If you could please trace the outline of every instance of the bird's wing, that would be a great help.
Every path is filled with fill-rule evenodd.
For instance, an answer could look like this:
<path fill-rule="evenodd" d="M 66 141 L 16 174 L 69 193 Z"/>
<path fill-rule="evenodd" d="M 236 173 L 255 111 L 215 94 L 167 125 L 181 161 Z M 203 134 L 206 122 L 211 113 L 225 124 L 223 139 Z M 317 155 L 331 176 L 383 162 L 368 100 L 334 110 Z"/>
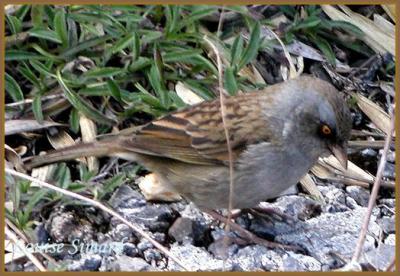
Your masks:
<path fill-rule="evenodd" d="M 200 164 L 211 164 L 225 162 L 229 160 L 229 156 L 226 141 L 225 131 L 223 126 L 219 99 L 211 102 L 204 102 L 190 108 L 170 114 L 152 122 L 137 130 L 135 134 L 121 140 L 120 146 L 126 150 L 179 160 L 184 162 Z M 259 102 L 261 100 L 269 100 L 268 97 L 255 96 L 253 92 L 232 98 L 226 98 L 225 102 L 226 110 L 226 123 L 229 133 L 234 162 L 248 144 L 253 144 L 262 141 L 269 141 L 271 138 L 271 132 L 265 124 L 265 121 L 259 118 L 262 111 Z"/>

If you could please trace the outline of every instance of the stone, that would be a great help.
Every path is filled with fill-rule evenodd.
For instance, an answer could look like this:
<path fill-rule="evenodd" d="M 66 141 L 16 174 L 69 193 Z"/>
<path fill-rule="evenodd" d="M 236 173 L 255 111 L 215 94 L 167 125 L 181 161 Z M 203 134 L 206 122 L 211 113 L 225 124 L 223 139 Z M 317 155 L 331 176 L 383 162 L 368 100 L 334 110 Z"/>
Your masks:
<path fill-rule="evenodd" d="M 395 234 L 392 234 L 388 235 L 384 241 L 384 243 L 388 245 L 392 245 L 395 246 L 396 244 L 396 236 Z"/>
<path fill-rule="evenodd" d="M 172 209 L 166 204 L 147 203 L 142 194 L 125 185 L 119 188 L 114 194 L 110 200 L 111 207 L 113 207 L 129 221 L 135 224 L 137 224 L 153 232 L 166 232 L 170 225 L 170 222 L 174 219 L 175 215 Z M 111 224 L 114 225 L 120 224 L 120 221 L 115 218 L 111 218 Z"/>
<path fill-rule="evenodd" d="M 291 233 L 283 233 L 279 234 L 275 237 L 275 241 L 281 243 L 295 245 L 299 246 L 304 249 L 308 255 L 314 258 L 323 265 L 328 265 L 331 269 L 336 268 L 338 264 L 332 256 L 331 252 L 336 252 L 345 258 L 351 258 L 354 252 L 354 248 L 357 242 L 360 229 L 366 212 L 366 208 L 360 207 L 350 211 L 335 213 L 325 213 L 317 217 L 307 220 L 305 224 Z M 378 224 L 376 222 L 376 217 L 372 216 L 366 238 L 364 249 L 367 250 L 374 248 L 374 242 L 380 231 Z"/>
<path fill-rule="evenodd" d="M 357 203 L 352 197 L 346 196 L 346 205 L 351 209 L 355 209 L 359 207 L 359 205 Z"/>
<path fill-rule="evenodd" d="M 111 264 L 111 271 L 127 271 L 131 272 L 150 271 L 155 271 L 159 269 L 153 267 L 144 260 L 141 258 L 134 257 L 134 258 L 128 256 L 122 255 L 116 259 L 114 263 Z"/>
<path fill-rule="evenodd" d="M 70 271 L 97 271 L 99 267 L 100 267 L 102 262 L 102 258 L 100 255 L 96 254 L 82 254 L 80 259 L 76 261 L 73 261 L 67 265 L 67 270 Z"/>
<path fill-rule="evenodd" d="M 125 243 L 123 249 L 123 253 L 128 256 L 131 257 L 137 257 L 139 255 L 139 251 L 135 244 L 129 243 Z"/>
<path fill-rule="evenodd" d="M 147 250 L 143 252 L 144 259 L 149 263 L 156 262 L 160 261 L 162 259 L 162 255 L 161 254 L 158 250 L 154 249 L 147 249 Z"/>
<path fill-rule="evenodd" d="M 281 271 L 321 271 L 322 269 L 321 263 L 314 258 L 312 257 L 288 251 L 290 252 L 288 252 L 284 255 L 282 259 L 282 263 L 279 269 Z"/>
<path fill-rule="evenodd" d="M 119 224 L 115 226 L 110 232 L 111 235 L 113 240 L 118 241 L 125 240 L 129 240 L 133 233 L 133 231 L 128 225 L 124 224 Z"/>
<path fill-rule="evenodd" d="M 357 202 L 357 204 L 363 207 L 367 207 L 369 202 L 370 194 L 368 190 L 362 187 L 358 186 L 347 186 L 346 189 L 347 194 Z"/>
<path fill-rule="evenodd" d="M 383 243 L 381 243 L 376 249 L 367 251 L 366 256 L 365 256 L 369 264 L 371 264 L 376 270 L 381 271 L 385 271 L 387 267 L 388 267 L 395 256 L 395 247 L 394 245 L 390 245 Z"/>
<path fill-rule="evenodd" d="M 321 214 L 321 204 L 316 201 L 304 196 L 292 195 L 288 195 L 290 196 L 286 196 L 278 198 L 276 202 L 269 205 L 272 207 L 276 207 L 282 211 L 286 215 L 287 215 L 293 219 L 297 218 L 301 220 L 306 220 L 317 215 Z"/>
<path fill-rule="evenodd" d="M 265 260 L 263 264 L 262 256 L 267 255 L 270 250 L 263 246 L 259 245 L 250 245 L 238 250 L 236 254 L 229 258 L 229 262 L 232 267 L 234 271 L 264 271 Z"/>
<path fill-rule="evenodd" d="M 94 230 L 91 224 L 85 218 L 81 217 L 73 210 L 67 211 L 65 206 L 61 206 L 61 207 L 53 211 L 45 225 L 46 230 L 52 238 L 56 243 L 70 243 L 79 241 L 82 242 L 89 242 L 93 240 L 94 236 Z"/>
<path fill-rule="evenodd" d="M 388 161 L 385 165 L 385 168 L 383 172 L 383 176 L 384 178 L 388 178 L 394 180 L 396 178 L 395 165 L 396 164 L 388 163 Z"/>
<path fill-rule="evenodd" d="M 177 258 L 191 271 L 221 271 L 223 268 L 224 261 L 215 259 L 212 255 L 203 248 L 197 247 L 193 245 L 189 244 L 185 244 L 181 245 L 176 242 L 171 245 L 170 252 Z M 167 269 L 170 271 L 182 271 L 183 269 L 171 259 L 168 259 L 168 264 Z M 229 271 L 233 267 L 227 262 L 224 268 Z"/>
<path fill-rule="evenodd" d="M 191 242 L 193 241 L 193 222 L 188 218 L 182 217 L 178 217 L 169 229 L 168 231 L 168 235 L 173 238 L 178 242 L 188 241 Z"/>
<path fill-rule="evenodd" d="M 142 238 L 142 239 L 137 245 L 138 250 L 143 252 L 144 251 L 148 249 L 153 248 L 154 246 L 151 242 L 146 239 Z"/>
<path fill-rule="evenodd" d="M 380 226 L 384 233 L 389 234 L 395 233 L 395 218 L 394 216 L 390 217 L 386 217 L 386 216 L 377 220 L 378 225 Z"/>

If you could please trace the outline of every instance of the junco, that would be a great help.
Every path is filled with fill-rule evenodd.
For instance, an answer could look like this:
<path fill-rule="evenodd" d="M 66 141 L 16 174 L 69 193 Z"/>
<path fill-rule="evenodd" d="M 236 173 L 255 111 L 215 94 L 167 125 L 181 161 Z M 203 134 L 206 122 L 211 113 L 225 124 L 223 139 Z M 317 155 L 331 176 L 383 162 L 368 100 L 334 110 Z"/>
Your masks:
<path fill-rule="evenodd" d="M 346 150 L 351 128 L 352 119 L 346 103 L 332 85 L 322 80 L 308 76 L 302 76 L 266 88 L 262 90 L 238 95 L 226 98 L 226 118 L 233 152 L 234 176 L 233 207 L 238 209 L 254 207 L 261 201 L 278 196 L 283 191 L 296 183 L 312 167 L 319 157 L 333 153 L 345 168 L 347 163 Z M 219 99 L 208 102 L 204 102 L 167 115 L 131 131 L 122 131 L 118 134 L 92 143 L 81 144 L 52 152 L 42 156 L 36 156 L 27 162 L 27 168 L 84 156 L 116 156 L 124 159 L 137 161 L 155 173 L 163 183 L 200 207 L 210 209 L 228 208 L 229 188 L 229 160 L 222 120 Z"/>

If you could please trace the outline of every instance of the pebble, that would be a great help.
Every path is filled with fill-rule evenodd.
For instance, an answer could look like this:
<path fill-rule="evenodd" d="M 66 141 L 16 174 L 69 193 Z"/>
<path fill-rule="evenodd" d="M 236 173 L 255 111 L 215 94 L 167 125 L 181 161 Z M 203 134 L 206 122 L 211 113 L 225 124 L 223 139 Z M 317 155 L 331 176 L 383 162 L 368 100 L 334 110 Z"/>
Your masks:
<path fill-rule="evenodd" d="M 113 271 L 130 271 L 130 272 L 134 271 L 138 272 L 145 271 L 155 271 L 159 269 L 153 267 L 144 260 L 141 258 L 134 257 L 134 258 L 127 256 L 121 256 L 115 260 L 116 261 L 111 264 L 110 270 Z"/>
<path fill-rule="evenodd" d="M 368 190 L 362 187 L 358 186 L 347 186 L 346 189 L 347 194 L 357 202 L 357 204 L 363 207 L 364 207 L 368 206 L 369 198 L 370 198 L 370 194 Z"/>
<path fill-rule="evenodd" d="M 193 223 L 191 219 L 184 217 L 178 217 L 169 229 L 168 231 L 168 235 L 173 238 L 174 238 L 175 241 L 180 242 L 187 241 L 191 243 L 193 240 Z"/>

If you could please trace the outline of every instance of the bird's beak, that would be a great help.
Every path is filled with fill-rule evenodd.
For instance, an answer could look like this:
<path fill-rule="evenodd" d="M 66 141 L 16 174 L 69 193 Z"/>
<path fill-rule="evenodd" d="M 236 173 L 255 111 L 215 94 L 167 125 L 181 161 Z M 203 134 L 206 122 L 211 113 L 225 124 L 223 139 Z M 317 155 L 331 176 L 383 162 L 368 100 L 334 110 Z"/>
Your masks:
<path fill-rule="evenodd" d="M 329 148 L 334 156 L 335 156 L 343 168 L 347 170 L 347 166 L 348 160 L 347 155 L 347 151 L 345 146 L 335 145 L 330 145 Z"/>

